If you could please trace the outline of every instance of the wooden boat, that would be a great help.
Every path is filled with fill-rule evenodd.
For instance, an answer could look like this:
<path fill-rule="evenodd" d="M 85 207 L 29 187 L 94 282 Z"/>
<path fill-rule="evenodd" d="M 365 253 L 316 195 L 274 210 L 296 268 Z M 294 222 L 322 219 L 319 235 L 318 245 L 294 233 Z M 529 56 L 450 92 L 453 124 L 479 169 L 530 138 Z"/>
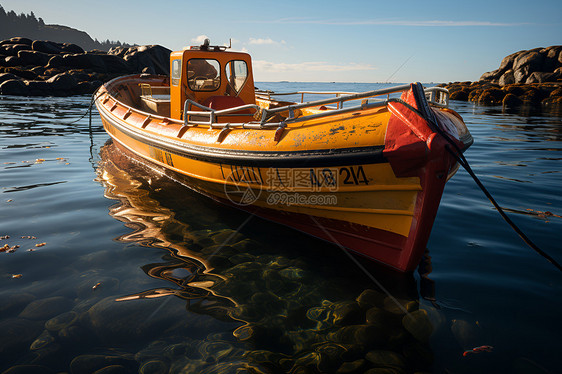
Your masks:
<path fill-rule="evenodd" d="M 298 92 L 296 101 L 281 100 L 282 95 L 255 89 L 250 55 L 206 44 L 170 53 L 170 76 L 136 75 L 117 78 L 105 84 L 96 92 L 95 101 L 105 128 L 117 145 L 180 176 L 194 189 L 212 198 L 326 240 L 402 271 L 414 270 L 425 250 L 446 181 L 456 172 L 458 165 L 448 149 L 466 150 L 472 143 L 472 138 L 460 116 L 448 107 L 448 91 L 437 87 L 425 89 L 418 83 L 359 93 L 324 93 Z M 309 94 L 329 96 L 318 100 L 304 101 Z"/>

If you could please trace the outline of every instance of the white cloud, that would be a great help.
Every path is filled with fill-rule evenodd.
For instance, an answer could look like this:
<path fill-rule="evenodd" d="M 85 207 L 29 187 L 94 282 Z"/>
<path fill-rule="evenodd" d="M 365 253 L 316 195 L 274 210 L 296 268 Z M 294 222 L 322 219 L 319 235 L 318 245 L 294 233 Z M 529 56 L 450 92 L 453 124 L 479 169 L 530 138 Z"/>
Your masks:
<path fill-rule="evenodd" d="M 332 72 L 355 71 L 376 70 L 374 66 L 367 64 L 359 64 L 355 63 L 345 64 L 332 64 L 325 62 L 314 62 L 292 63 L 278 63 L 261 60 L 255 60 L 253 63 L 254 69 L 258 71 L 269 72 L 304 72 L 302 71 L 311 72 L 317 71 Z"/>
<path fill-rule="evenodd" d="M 256 45 L 272 45 L 285 44 L 287 43 L 283 40 L 279 42 L 275 41 L 270 38 L 254 38 L 250 37 L 249 40 L 249 44 Z"/>
<path fill-rule="evenodd" d="M 191 42 L 196 43 L 196 45 L 199 45 L 203 44 L 204 40 L 207 39 L 211 39 L 208 36 L 203 34 L 191 39 Z"/>

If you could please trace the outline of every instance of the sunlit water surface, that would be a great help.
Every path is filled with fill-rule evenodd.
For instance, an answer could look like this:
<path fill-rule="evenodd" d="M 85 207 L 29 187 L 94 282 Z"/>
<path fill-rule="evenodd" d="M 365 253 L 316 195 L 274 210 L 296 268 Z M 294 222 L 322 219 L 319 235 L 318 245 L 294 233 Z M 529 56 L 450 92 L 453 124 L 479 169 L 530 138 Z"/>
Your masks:
<path fill-rule="evenodd" d="M 0 371 L 90 373 L 94 372 L 191 373 L 363 373 L 404 373 L 417 371 L 443 373 L 557 373 L 561 367 L 562 274 L 522 242 L 503 221 L 463 169 L 447 184 L 428 246 L 428 255 L 418 272 L 404 276 L 363 261 L 368 276 L 338 247 L 218 204 L 124 156 L 110 144 L 95 110 L 90 128 L 86 114 L 91 98 L 0 98 L 0 264 Z M 512 218 L 543 250 L 562 262 L 562 200 L 561 196 L 562 118 L 543 115 L 521 115 L 454 101 L 451 106 L 462 115 L 476 141 L 466 155 L 476 173 Z M 260 83 L 259 88 L 286 92 L 296 90 L 362 91 L 383 86 L 360 84 Z"/>

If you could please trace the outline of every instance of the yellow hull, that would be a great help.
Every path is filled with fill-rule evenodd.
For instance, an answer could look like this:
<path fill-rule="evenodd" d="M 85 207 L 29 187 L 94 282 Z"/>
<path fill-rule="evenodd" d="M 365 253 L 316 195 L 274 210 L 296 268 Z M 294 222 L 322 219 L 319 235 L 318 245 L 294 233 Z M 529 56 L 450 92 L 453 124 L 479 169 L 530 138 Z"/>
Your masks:
<path fill-rule="evenodd" d="M 444 182 L 435 188 L 436 192 L 428 191 L 427 165 L 430 160 L 427 150 L 420 153 L 415 147 L 411 153 L 417 171 L 410 174 L 401 161 L 394 163 L 392 149 L 396 144 L 388 139 L 388 126 L 394 116 L 390 107 L 383 106 L 306 120 L 321 112 L 324 108 L 306 108 L 301 111 L 302 121 L 287 122 L 283 128 L 213 128 L 209 126 L 187 126 L 182 122 L 135 109 L 135 91 L 140 77 L 125 77 L 110 82 L 98 91 L 96 103 L 106 130 L 120 146 L 185 178 L 193 189 L 211 197 L 331 241 L 404 271 L 412 270 L 424 249 L 430 233 L 419 233 L 422 216 L 433 221 Z M 442 179 L 455 172 L 454 162 L 448 160 L 431 173 Z M 442 109 L 439 114 L 460 130 L 466 129 L 456 113 Z M 421 211 L 428 194 L 437 201 L 427 214 Z M 268 108 L 267 100 L 257 100 L 259 105 Z M 151 78 L 147 82 L 158 85 L 158 78 Z M 427 159 L 420 163 L 420 154 Z"/>

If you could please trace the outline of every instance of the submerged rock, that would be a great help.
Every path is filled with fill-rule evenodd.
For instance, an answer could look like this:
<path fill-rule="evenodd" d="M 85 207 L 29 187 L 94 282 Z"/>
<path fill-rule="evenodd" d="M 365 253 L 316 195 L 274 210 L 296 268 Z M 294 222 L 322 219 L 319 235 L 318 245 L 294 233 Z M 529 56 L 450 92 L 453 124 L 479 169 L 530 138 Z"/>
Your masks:
<path fill-rule="evenodd" d="M 403 356 L 395 352 L 386 350 L 375 350 L 367 353 L 365 358 L 375 366 L 377 367 L 384 368 L 398 369 L 401 370 L 405 369 L 407 366 L 405 359 Z"/>
<path fill-rule="evenodd" d="M 405 329 L 409 332 L 418 340 L 423 342 L 427 342 L 433 330 L 431 323 L 425 310 L 418 310 L 403 316 L 402 323 Z"/>
<path fill-rule="evenodd" d="M 107 372 L 112 372 L 111 370 L 118 370 L 116 369 L 105 369 L 112 366 L 120 366 L 119 370 L 126 370 L 125 373 L 130 371 L 132 369 L 136 369 L 137 363 L 131 358 L 119 356 L 99 355 L 80 355 L 73 359 L 70 364 L 70 370 L 72 374 L 80 374 L 93 373 L 103 369 L 110 370 Z"/>
<path fill-rule="evenodd" d="M 73 304 L 70 299 L 60 296 L 59 296 L 36 300 L 32 302 L 20 313 L 19 317 L 34 320 L 45 320 L 53 317 L 71 309 Z"/>
<path fill-rule="evenodd" d="M 6 370 L 1 373 L 4 374 L 53 374 L 54 372 L 53 370 L 47 367 L 39 365 L 15 365 Z"/>
<path fill-rule="evenodd" d="M 10 318 L 0 321 L 0 358 L 4 356 L 8 356 L 16 352 L 28 349 L 30 345 L 42 331 L 43 327 L 41 322 L 27 320 L 20 318 Z"/>
<path fill-rule="evenodd" d="M 30 350 L 36 350 L 41 349 L 54 342 L 55 338 L 51 335 L 49 331 L 45 330 L 30 346 Z"/>

